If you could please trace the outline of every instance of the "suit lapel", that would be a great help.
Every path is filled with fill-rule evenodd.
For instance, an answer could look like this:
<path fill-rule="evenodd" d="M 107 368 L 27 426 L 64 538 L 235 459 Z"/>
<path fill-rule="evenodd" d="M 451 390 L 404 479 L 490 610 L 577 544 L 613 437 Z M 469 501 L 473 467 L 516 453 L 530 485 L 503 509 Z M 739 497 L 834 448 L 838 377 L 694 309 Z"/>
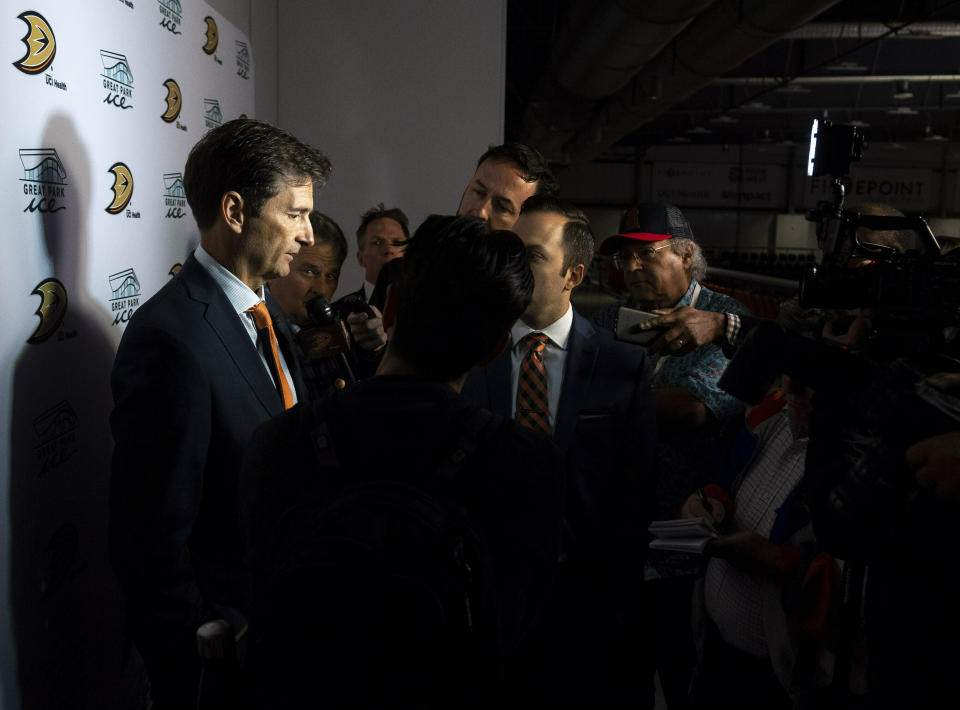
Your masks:
<path fill-rule="evenodd" d="M 178 275 L 184 282 L 191 298 L 205 305 L 204 320 L 214 332 L 228 354 L 232 363 L 267 412 L 272 416 L 280 413 L 283 409 L 282 399 L 239 317 L 220 288 L 202 265 L 191 254 Z M 225 367 L 230 363 L 224 362 Z"/>
<path fill-rule="evenodd" d="M 596 342 L 596 330 L 574 310 L 562 387 L 554 429 L 554 438 L 562 450 L 566 451 L 572 436 L 579 412 L 584 407 L 591 385 L 599 348 Z"/>
<path fill-rule="evenodd" d="M 265 288 L 265 298 L 273 323 L 279 346 L 282 352 L 292 379 L 297 395 L 298 402 L 310 400 L 298 348 L 286 317 L 273 297 L 268 288 Z"/>

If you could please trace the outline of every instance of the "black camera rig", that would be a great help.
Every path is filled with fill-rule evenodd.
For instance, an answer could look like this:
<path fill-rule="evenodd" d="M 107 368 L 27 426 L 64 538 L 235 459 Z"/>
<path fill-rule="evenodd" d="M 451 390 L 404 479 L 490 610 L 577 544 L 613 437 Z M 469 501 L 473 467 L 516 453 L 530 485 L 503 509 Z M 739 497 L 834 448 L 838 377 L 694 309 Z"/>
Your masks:
<path fill-rule="evenodd" d="M 850 160 L 858 159 L 864 142 L 855 127 L 815 124 L 816 147 L 811 146 L 811 175 L 829 174 L 833 179 L 834 201 L 821 203 L 807 217 L 816 222 L 822 259 L 801 281 L 800 308 L 821 310 L 824 321 L 852 309 L 870 325 L 866 341 L 853 348 L 806 333 L 801 335 L 772 322 L 757 325 L 748 335 L 719 382 L 721 388 L 750 403 L 758 403 L 780 372 L 811 386 L 815 392 L 804 483 L 818 539 L 829 550 L 847 559 L 868 560 L 908 541 L 918 519 L 935 519 L 940 504 L 919 488 L 905 462 L 904 449 L 920 439 L 960 429 L 960 395 L 933 390 L 925 379 L 938 372 L 960 372 L 960 261 L 941 257 L 937 241 L 922 216 L 896 217 L 866 215 L 843 207 Z M 869 240 L 880 232 L 916 233 L 920 248 L 902 252 L 899 247 Z M 820 155 L 827 148 L 833 156 Z"/>
<path fill-rule="evenodd" d="M 893 357 L 918 353 L 957 351 L 960 320 L 960 260 L 940 256 L 940 245 L 923 216 L 881 216 L 864 214 L 844 206 L 850 163 L 860 159 L 865 143 L 859 127 L 814 121 L 807 175 L 832 177 L 833 201 L 821 201 L 806 217 L 817 224 L 818 245 L 822 253 L 820 263 L 812 267 L 800 278 L 800 307 L 842 309 L 868 308 L 872 327 L 866 350 L 881 357 Z M 871 235 L 884 234 L 915 235 L 909 248 L 871 241 Z"/>

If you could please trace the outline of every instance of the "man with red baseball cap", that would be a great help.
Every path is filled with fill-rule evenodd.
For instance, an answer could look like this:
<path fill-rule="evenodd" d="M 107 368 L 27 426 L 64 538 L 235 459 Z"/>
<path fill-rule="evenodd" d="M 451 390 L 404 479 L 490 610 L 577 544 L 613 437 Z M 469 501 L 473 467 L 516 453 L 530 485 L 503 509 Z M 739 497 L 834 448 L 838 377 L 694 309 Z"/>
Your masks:
<path fill-rule="evenodd" d="M 656 519 L 675 518 L 689 492 L 705 482 L 698 479 L 722 447 L 742 415 L 743 404 L 717 386 L 728 361 L 718 344 L 702 344 L 688 328 L 667 329 L 649 348 L 650 354 L 658 354 L 652 384 L 661 442 L 658 451 L 659 482 L 656 495 Z M 724 314 L 747 314 L 747 309 L 736 300 L 701 286 L 707 264 L 687 219 L 677 207 L 663 203 L 647 203 L 625 211 L 618 234 L 608 237 L 599 248 L 600 255 L 611 256 L 629 291 L 628 301 L 602 309 L 595 317 L 596 325 L 616 332 L 619 306 L 666 314 L 683 309 L 705 314 L 702 318 L 725 318 Z M 683 707 L 696 656 L 689 621 L 693 582 L 701 567 L 675 555 L 651 551 L 645 571 L 645 595 L 651 659 L 650 676 L 656 668 L 669 706 Z"/>

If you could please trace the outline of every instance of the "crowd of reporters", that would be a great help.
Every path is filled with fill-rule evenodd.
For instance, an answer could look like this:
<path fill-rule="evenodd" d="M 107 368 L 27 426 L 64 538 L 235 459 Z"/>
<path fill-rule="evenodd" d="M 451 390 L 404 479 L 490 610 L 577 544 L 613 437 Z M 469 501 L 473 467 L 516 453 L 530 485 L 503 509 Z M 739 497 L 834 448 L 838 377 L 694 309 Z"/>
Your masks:
<path fill-rule="evenodd" d="M 191 152 L 185 171 L 187 197 L 201 230 L 201 243 L 178 277 L 139 310 L 124 335 L 113 373 L 115 457 L 111 499 L 111 557 L 127 599 L 128 631 L 144 660 L 154 707 L 273 707 L 654 706 L 656 675 L 668 708 L 893 707 L 920 699 L 919 708 L 957 701 L 948 672 L 957 659 L 956 571 L 951 563 L 960 491 L 960 432 L 917 429 L 889 449 L 910 502 L 863 520 L 853 545 L 833 516 L 845 458 L 811 471 L 810 455 L 824 462 L 825 429 L 841 427 L 847 390 L 774 362 L 760 340 L 794 338 L 857 353 L 870 332 L 870 312 L 802 308 L 788 300 L 776 321 L 763 321 L 708 280 L 704 252 L 682 211 L 664 203 L 636 205 L 624 214 L 618 233 L 596 240 L 584 212 L 557 197 L 559 184 L 538 152 L 518 143 L 492 147 L 480 157 L 453 216 L 432 216 L 413 231 L 402 209 L 377 204 L 360 216 L 355 251 L 364 282 L 341 296 L 340 272 L 351 250 L 341 228 L 306 199 L 331 171 L 323 154 L 268 124 L 240 118 L 208 133 Z M 458 563 L 470 579 L 456 615 L 443 591 L 428 605 L 417 580 L 442 563 L 399 547 L 414 536 L 406 519 L 442 520 L 443 532 L 459 531 Z M 651 521 L 698 517 L 713 527 L 716 536 L 697 554 L 649 550 Z M 574 304 L 596 254 L 625 290 L 620 301 L 585 318 Z M 723 377 L 733 356 L 742 362 L 733 372 L 769 370 L 773 377 L 741 400 Z M 923 379 L 948 409 L 960 394 L 955 370 Z M 355 557 L 345 559 L 340 542 L 365 525 Z M 893 235 L 865 234 L 862 240 L 906 248 Z"/>

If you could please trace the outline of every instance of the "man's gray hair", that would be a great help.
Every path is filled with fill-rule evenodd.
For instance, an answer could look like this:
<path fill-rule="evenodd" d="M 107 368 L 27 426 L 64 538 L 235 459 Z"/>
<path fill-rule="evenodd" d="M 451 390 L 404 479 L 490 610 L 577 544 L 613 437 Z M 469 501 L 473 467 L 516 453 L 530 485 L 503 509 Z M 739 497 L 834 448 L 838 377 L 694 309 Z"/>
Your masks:
<path fill-rule="evenodd" d="M 699 282 L 706 276 L 707 268 L 707 264 L 706 259 L 699 245 L 691 239 L 676 237 L 670 240 L 670 245 L 671 251 L 681 257 L 685 256 L 689 252 L 691 255 L 691 263 L 687 270 L 688 277 Z"/>

